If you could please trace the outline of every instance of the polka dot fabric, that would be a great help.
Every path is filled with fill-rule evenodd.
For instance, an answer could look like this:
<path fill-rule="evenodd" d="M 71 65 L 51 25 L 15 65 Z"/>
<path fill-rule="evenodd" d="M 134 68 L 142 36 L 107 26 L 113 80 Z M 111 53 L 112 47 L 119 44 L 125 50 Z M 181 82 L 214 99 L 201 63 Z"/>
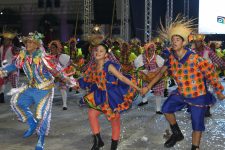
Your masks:
<path fill-rule="evenodd" d="M 218 76 L 214 70 L 214 66 L 206 60 L 202 58 L 197 55 L 192 53 L 193 54 L 190 54 L 186 61 L 183 62 L 183 63 L 176 59 L 172 54 L 169 56 L 170 70 L 178 85 L 178 89 L 180 93 L 184 96 L 188 98 L 192 98 L 207 94 L 206 93 L 206 91 L 204 83 L 204 77 L 207 81 L 208 83 L 214 87 L 214 92 L 217 94 L 221 93 L 224 89 L 222 85 L 220 84 Z"/>

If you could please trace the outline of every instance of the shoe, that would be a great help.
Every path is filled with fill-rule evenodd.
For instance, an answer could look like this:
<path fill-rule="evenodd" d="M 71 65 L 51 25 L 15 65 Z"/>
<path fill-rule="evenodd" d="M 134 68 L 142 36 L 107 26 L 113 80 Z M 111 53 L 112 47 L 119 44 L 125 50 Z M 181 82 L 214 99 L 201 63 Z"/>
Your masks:
<path fill-rule="evenodd" d="M 164 92 L 164 97 L 168 97 L 169 93 L 168 94 L 168 89 L 165 89 Z"/>
<path fill-rule="evenodd" d="M 29 125 L 29 129 L 26 131 L 25 132 L 23 136 L 25 138 L 26 138 L 32 135 L 35 131 L 37 126 L 37 122 L 34 118 L 33 115 L 31 118 L 30 116 L 27 120 L 27 124 Z"/>
<path fill-rule="evenodd" d="M 4 97 L 4 93 L 1 93 L 0 96 L 0 103 L 5 103 Z"/>
<path fill-rule="evenodd" d="M 79 94 L 81 93 L 77 90 L 76 89 L 75 94 Z"/>
<path fill-rule="evenodd" d="M 86 104 L 83 97 L 81 97 L 79 101 L 79 106 L 82 106 L 80 107 L 85 106 L 86 106 Z"/>
<path fill-rule="evenodd" d="M 148 102 L 147 100 L 146 102 L 142 102 L 137 105 L 139 106 L 143 106 L 149 103 Z"/>
<path fill-rule="evenodd" d="M 192 146 L 191 150 L 199 150 L 200 149 L 199 146 L 193 145 Z"/>
<path fill-rule="evenodd" d="M 169 148 L 173 147 L 177 142 L 183 140 L 184 138 L 183 134 L 182 133 L 179 128 L 178 124 L 174 124 L 176 125 L 170 125 L 172 132 L 173 133 L 167 141 L 165 142 L 164 147 Z"/>
<path fill-rule="evenodd" d="M 117 150 L 118 142 L 118 140 L 113 140 L 112 138 L 111 146 L 111 150 Z"/>
<path fill-rule="evenodd" d="M 104 144 L 104 143 L 101 138 L 100 133 L 93 135 L 94 140 L 93 141 L 94 143 L 91 149 L 92 150 L 98 150 L 105 145 Z"/>
<path fill-rule="evenodd" d="M 39 135 L 38 142 L 35 148 L 35 150 L 44 150 L 44 143 L 45 135 Z"/>
<path fill-rule="evenodd" d="M 212 115 L 210 112 L 210 108 L 209 106 L 206 110 L 205 115 L 205 117 L 211 117 Z"/>
<path fill-rule="evenodd" d="M 67 107 L 63 107 L 63 110 L 67 110 L 68 108 Z"/>
<path fill-rule="evenodd" d="M 156 111 L 156 114 L 162 115 L 163 113 L 160 111 Z"/>
<path fill-rule="evenodd" d="M 224 73 L 222 72 L 220 72 L 219 75 L 220 78 L 224 76 Z"/>

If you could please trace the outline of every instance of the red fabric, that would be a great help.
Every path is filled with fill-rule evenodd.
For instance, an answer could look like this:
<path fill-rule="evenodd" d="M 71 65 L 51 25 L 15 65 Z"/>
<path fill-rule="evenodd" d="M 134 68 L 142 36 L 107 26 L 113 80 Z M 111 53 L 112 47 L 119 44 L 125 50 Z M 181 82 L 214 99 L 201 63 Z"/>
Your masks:
<path fill-rule="evenodd" d="M 3 46 L 3 49 L 2 60 L 5 60 L 5 56 L 8 49 L 10 48 L 11 52 L 12 50 L 12 46 L 6 46 L 8 47 Z"/>
<path fill-rule="evenodd" d="M 18 74 L 16 72 L 12 72 L 14 73 L 11 73 L 8 77 L 4 78 L 4 84 L 7 84 L 9 81 L 11 84 L 12 88 L 16 88 L 18 83 Z"/>
<path fill-rule="evenodd" d="M 4 79 L 2 78 L 0 78 L 0 88 L 3 84 L 4 86 Z"/>

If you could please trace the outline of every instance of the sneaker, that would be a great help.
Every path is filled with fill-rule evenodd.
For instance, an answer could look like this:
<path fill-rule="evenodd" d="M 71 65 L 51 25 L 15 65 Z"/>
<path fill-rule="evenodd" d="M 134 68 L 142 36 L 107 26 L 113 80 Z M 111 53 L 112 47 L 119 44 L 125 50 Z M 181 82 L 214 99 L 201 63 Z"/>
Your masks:
<path fill-rule="evenodd" d="M 67 107 L 63 107 L 63 110 L 67 110 Z"/>
<path fill-rule="evenodd" d="M 163 113 L 160 111 L 156 111 L 156 114 L 162 115 Z"/>
<path fill-rule="evenodd" d="M 82 106 L 86 106 L 86 104 L 82 96 L 79 101 L 79 104 L 82 108 Z"/>
<path fill-rule="evenodd" d="M 210 112 L 210 108 L 207 108 L 206 112 L 205 113 L 205 117 L 211 117 L 212 115 Z"/>
<path fill-rule="evenodd" d="M 169 93 L 168 94 L 168 89 L 165 89 L 164 92 L 164 97 L 168 97 Z"/>
<path fill-rule="evenodd" d="M 142 102 L 137 105 L 139 106 L 143 106 L 149 103 L 148 102 L 147 100 L 146 102 Z"/>

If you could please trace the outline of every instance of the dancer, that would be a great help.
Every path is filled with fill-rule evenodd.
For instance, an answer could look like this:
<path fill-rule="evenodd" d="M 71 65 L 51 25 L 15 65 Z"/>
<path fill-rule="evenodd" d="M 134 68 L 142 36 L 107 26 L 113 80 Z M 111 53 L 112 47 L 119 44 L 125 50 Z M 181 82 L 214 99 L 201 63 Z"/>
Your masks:
<path fill-rule="evenodd" d="M 52 57 L 47 55 L 44 51 L 40 49 L 41 45 L 41 40 L 44 36 L 42 34 L 35 32 L 36 33 L 31 33 L 26 37 L 23 38 L 23 41 L 26 46 L 26 49 L 21 51 L 20 52 L 16 60 L 13 64 L 7 66 L 0 71 L 0 76 L 7 76 L 11 72 L 19 68 L 23 68 L 24 71 L 29 81 L 28 85 L 23 86 L 14 91 L 14 95 L 12 96 L 11 103 L 11 107 L 18 117 L 19 121 L 25 122 L 29 125 L 29 129 L 24 133 L 23 137 L 26 138 L 32 135 L 36 129 L 38 136 L 38 140 L 35 150 L 44 150 L 44 143 L 45 135 L 48 135 L 49 130 L 50 126 L 51 114 L 52 103 L 54 92 L 54 79 L 53 75 L 59 78 L 66 83 L 70 83 L 70 80 L 63 75 L 58 68 L 56 64 L 53 60 Z M 35 117 L 29 107 L 33 104 L 35 104 Z"/>
<path fill-rule="evenodd" d="M 142 94 L 144 94 L 151 89 L 153 85 L 159 81 L 163 76 L 166 70 L 169 70 L 176 81 L 178 85 L 177 90 L 173 91 L 166 101 L 164 103 L 162 107 L 162 111 L 170 125 L 172 132 L 171 137 L 165 142 L 164 146 L 167 148 L 172 147 L 179 141 L 183 140 L 184 137 L 177 123 L 174 113 L 179 110 L 186 106 L 188 106 L 190 110 L 193 130 L 192 135 L 192 150 L 198 150 L 202 133 L 205 129 L 204 122 L 204 115 L 207 107 L 215 103 L 216 99 L 214 98 L 208 98 L 214 96 L 208 92 L 206 85 L 206 81 L 213 86 L 215 94 L 217 94 L 218 99 L 223 100 L 225 97 L 222 93 L 224 88 L 219 81 L 213 65 L 206 60 L 183 47 L 187 44 L 187 39 L 188 35 L 192 32 L 192 21 L 186 21 L 178 18 L 166 29 L 162 27 L 161 34 L 164 37 L 171 40 L 172 46 L 172 50 L 168 60 L 154 79 L 147 86 L 142 89 Z"/>
<path fill-rule="evenodd" d="M 208 47 L 204 44 L 204 40 L 205 36 L 204 35 L 196 34 L 192 34 L 193 38 L 194 39 L 190 42 L 194 42 L 194 46 L 195 48 L 191 49 L 200 56 L 212 63 L 213 63 L 216 69 L 220 69 L 224 70 L 225 68 L 225 61 L 221 58 L 218 57 L 215 52 Z M 210 108 L 209 106 L 208 109 L 206 111 L 205 116 L 207 117 L 211 117 Z"/>
<path fill-rule="evenodd" d="M 80 87 L 84 89 L 89 88 L 90 91 L 84 98 L 86 102 L 90 107 L 88 111 L 89 120 L 94 139 L 94 144 L 91 149 L 94 150 L 99 150 L 99 148 L 104 146 L 104 143 L 101 138 L 100 133 L 100 127 L 99 123 L 98 118 L 101 112 L 105 114 L 107 118 L 111 122 L 112 130 L 112 137 L 111 150 L 116 150 L 120 136 L 120 112 L 129 109 L 130 105 L 131 104 L 137 90 L 141 90 L 136 85 L 136 81 L 128 77 L 123 76 L 119 71 L 120 67 L 119 65 L 111 61 L 107 61 L 110 53 L 108 53 L 109 47 L 103 42 L 97 46 L 97 48 L 94 52 L 95 63 L 90 66 L 84 74 L 84 77 L 78 80 Z"/>
<path fill-rule="evenodd" d="M 72 69 L 69 73 L 71 76 L 71 73 L 75 72 L 75 69 L 74 67 L 70 66 L 69 67 L 70 61 L 70 56 L 66 54 L 61 54 L 62 50 L 62 46 L 60 42 L 61 41 L 55 40 L 53 41 L 51 41 L 48 46 L 50 50 L 51 55 L 56 59 L 55 62 L 60 65 L 64 69 L 62 70 L 69 68 L 67 67 L 72 68 L 70 67 L 74 68 L 74 69 Z M 68 87 L 64 82 L 60 81 L 58 82 L 57 82 L 59 90 L 60 90 L 62 96 L 63 106 L 63 110 L 67 110 L 67 91 Z M 58 80 L 57 78 L 56 81 Z"/>
<path fill-rule="evenodd" d="M 7 65 L 12 63 L 15 59 L 15 51 L 14 47 L 13 42 L 12 42 L 14 38 L 15 38 L 17 34 L 12 32 L 4 31 L 2 35 L 3 37 L 3 43 L 0 48 L 0 55 L 1 67 L 3 67 Z M 0 89 L 0 103 L 4 103 L 5 102 L 4 97 L 5 86 L 9 81 L 10 83 L 12 88 L 16 88 L 18 83 L 18 70 L 14 70 L 16 71 L 11 72 L 6 78 L 0 79 L 2 82 Z"/>
<path fill-rule="evenodd" d="M 143 54 L 139 55 L 135 61 L 134 60 L 134 64 L 143 64 L 144 68 L 145 69 L 140 71 L 141 76 L 143 75 L 147 77 L 144 82 L 146 82 L 143 84 L 145 84 L 150 81 L 148 79 L 149 76 L 153 76 L 153 74 L 157 74 L 157 73 L 163 65 L 164 63 L 164 59 L 158 55 L 156 55 L 156 45 L 152 42 L 148 42 L 144 47 L 145 50 Z M 152 88 L 154 95 L 156 103 L 156 114 L 162 114 L 161 109 L 161 103 L 162 97 L 164 93 L 165 84 L 164 79 L 162 79 Z M 148 104 L 148 100 L 146 95 L 142 98 L 142 102 L 138 104 L 138 106 L 142 106 Z M 138 66 L 141 67 L 143 66 Z"/>
<path fill-rule="evenodd" d="M 130 60 L 131 53 L 129 43 L 125 42 L 122 43 L 120 58 L 119 60 L 121 64 L 121 72 L 125 74 L 132 74 L 134 70 L 133 60 Z"/>

